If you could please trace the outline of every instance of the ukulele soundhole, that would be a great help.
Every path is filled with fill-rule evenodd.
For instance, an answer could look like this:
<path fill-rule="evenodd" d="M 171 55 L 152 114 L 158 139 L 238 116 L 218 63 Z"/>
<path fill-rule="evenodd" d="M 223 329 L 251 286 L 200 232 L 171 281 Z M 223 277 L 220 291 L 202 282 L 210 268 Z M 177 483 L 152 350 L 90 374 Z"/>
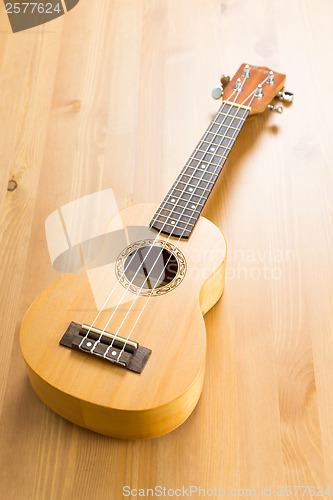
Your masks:
<path fill-rule="evenodd" d="M 120 283 L 131 292 L 142 295 L 161 295 L 172 290 L 180 284 L 184 278 L 186 273 L 186 263 L 185 258 L 181 251 L 176 247 L 168 242 L 161 240 L 146 240 L 136 242 L 123 250 L 116 261 L 115 273 Z"/>

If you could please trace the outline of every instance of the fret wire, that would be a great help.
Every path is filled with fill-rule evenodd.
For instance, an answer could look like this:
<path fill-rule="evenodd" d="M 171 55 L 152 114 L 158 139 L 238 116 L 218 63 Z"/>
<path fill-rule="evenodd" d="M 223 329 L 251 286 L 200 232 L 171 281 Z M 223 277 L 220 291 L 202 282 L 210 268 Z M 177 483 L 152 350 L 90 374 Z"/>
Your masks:
<path fill-rule="evenodd" d="M 189 160 L 195 160 L 199 162 L 200 163 L 204 162 L 206 160 L 199 160 L 199 159 L 192 156 L 191 157 L 190 155 Z M 214 166 L 220 167 L 221 165 L 216 164 L 211 162 L 209 162 L 209 166 L 213 165 Z M 222 156 L 221 158 L 225 160 L 227 159 L 227 156 Z"/>
<path fill-rule="evenodd" d="M 240 131 L 239 127 L 235 127 L 230 125 L 222 124 L 223 123 L 219 124 L 217 121 L 215 124 L 215 122 L 210 125 L 210 127 L 216 125 L 220 126 L 218 128 L 224 127 L 229 130 L 230 129 L 237 130 L 235 131 Z M 215 133 L 214 131 L 209 129 L 207 129 L 207 132 L 222 137 L 226 137 L 222 134 L 223 135 Z M 236 138 L 237 137 L 233 138 L 236 139 Z"/>
<path fill-rule="evenodd" d="M 169 220 L 179 221 L 183 223 L 186 223 L 182 221 L 181 220 L 177 219 L 174 218 L 169 216 L 170 215 L 165 215 L 161 213 L 157 216 L 162 217 L 163 217 Z M 181 217 L 185 216 L 186 217 L 190 219 L 191 218 L 195 219 L 196 221 L 196 218 L 195 217 L 187 216 L 186 214 L 182 214 Z"/>
<path fill-rule="evenodd" d="M 186 182 L 179 180 L 177 180 L 177 183 L 185 184 L 186 185 L 190 186 L 190 187 L 192 190 L 195 189 L 199 188 L 203 190 L 205 190 L 211 192 L 211 189 L 205 188 L 198 185 L 190 184 L 189 184 Z M 193 191 L 189 191 L 191 192 Z"/>
<path fill-rule="evenodd" d="M 189 210 L 193 213 L 200 213 L 199 211 L 192 209 L 187 209 L 187 208 L 184 210 Z M 173 211 L 168 209 L 164 207 L 163 208 L 162 210 L 165 210 L 172 213 Z M 195 218 L 195 217 L 190 216 L 185 214 L 186 217 Z M 168 203 L 172 204 L 173 203 L 167 202 Z M 177 206 L 173 207 L 176 208 L 177 208 Z M 181 208 L 180 206 L 179 208 Z"/>
<path fill-rule="evenodd" d="M 193 227 L 189 230 L 184 228 L 180 228 L 177 226 L 168 224 L 165 222 L 156 221 L 152 220 L 151 222 L 153 222 L 156 224 L 160 224 L 161 226 L 160 228 L 156 227 L 154 228 L 159 230 L 162 234 L 164 232 L 167 234 L 171 234 L 171 231 L 167 231 L 167 230 L 169 226 L 171 230 L 172 228 L 172 233 L 173 237 L 178 235 L 174 233 L 174 230 L 178 230 L 182 233 L 182 237 L 189 237 L 193 228 Z"/>
<path fill-rule="evenodd" d="M 222 104 L 230 106 L 229 107 L 229 111 L 230 109 L 234 109 L 236 110 L 236 114 L 244 108 L 250 111 L 251 109 L 250 107 L 239 104 L 235 102 L 230 102 L 226 100 L 222 102 L 224 103 Z M 220 110 L 222 110 L 222 106 L 219 111 L 217 112 L 221 112 Z M 226 106 L 223 107 L 223 108 L 224 109 Z M 243 117 L 245 116 L 243 113 Z M 234 115 L 230 115 L 228 116 L 232 116 Z"/>
<path fill-rule="evenodd" d="M 169 218 L 168 220 L 174 220 L 179 223 L 183 224 L 187 227 L 189 227 L 192 229 L 186 229 L 186 231 L 191 231 L 193 228 L 195 224 L 189 223 L 188 222 L 184 222 L 178 219 L 173 219 Z M 173 224 L 169 224 L 165 221 L 161 221 L 153 219 L 152 221 L 154 221 L 158 223 L 165 224 L 166 224 L 173 228 L 180 229 L 185 229 Z"/>
<path fill-rule="evenodd" d="M 167 221 L 172 221 L 172 220 L 176 222 L 184 225 L 190 229 L 187 230 L 193 229 L 193 228 L 195 224 L 177 219 L 169 217 L 166 217 L 161 214 L 161 216 L 166 218 L 166 221 L 158 220 L 156 220 L 156 222 L 169 224 L 171 227 L 180 229 L 184 229 L 175 224 L 168 223 Z M 160 215 L 159 216 L 160 218 Z"/>
<path fill-rule="evenodd" d="M 208 154 L 212 154 L 212 155 L 217 157 L 224 158 L 222 155 L 217 154 L 213 152 L 206 151 L 196 148 L 195 151 L 198 152 L 202 152 Z M 232 148 L 233 147 L 228 147 L 220 145 L 217 147 L 221 147 L 222 148 L 231 150 Z"/>
<path fill-rule="evenodd" d="M 160 224 L 161 226 L 160 231 L 161 233 L 166 232 L 166 234 L 170 234 L 171 232 L 171 231 L 167 231 L 168 227 L 168 226 L 172 229 L 172 234 L 173 236 L 177 236 L 178 235 L 174 233 L 174 230 L 178 230 L 182 233 L 182 237 L 188 237 L 191 233 L 192 229 L 193 231 L 194 226 L 189 229 L 187 229 L 173 225 L 169 224 L 165 221 L 151 221 L 156 224 Z"/>
<path fill-rule="evenodd" d="M 181 192 L 183 192 L 185 191 L 178 188 L 174 187 L 173 189 Z M 191 192 L 190 194 L 194 195 L 195 196 L 199 197 L 202 195 L 198 195 L 196 194 Z"/>
<path fill-rule="evenodd" d="M 217 115 L 224 116 L 225 116 L 232 119 L 237 119 L 243 122 L 245 121 L 244 119 L 235 115 L 229 115 L 221 112 L 217 112 Z"/>
<path fill-rule="evenodd" d="M 230 120 L 230 124 L 227 123 L 222 121 L 223 122 L 212 122 L 209 128 L 213 127 L 215 125 L 219 127 L 219 128 L 223 128 L 227 130 L 232 129 L 236 130 L 240 130 L 240 126 L 241 128 L 245 120 L 240 120 L 240 122 L 234 122 L 234 120 Z M 232 117 L 228 116 L 228 118 L 238 118 L 236 117 Z M 231 123 L 234 123 L 232 126 Z M 208 129 L 207 129 L 208 131 L 210 130 Z"/>
<path fill-rule="evenodd" d="M 242 120 L 245 121 L 245 119 L 241 116 L 237 116 L 237 114 L 239 110 L 238 108 L 236 112 L 234 115 L 226 113 L 223 113 L 225 112 L 219 110 L 216 114 L 219 115 L 221 115 L 233 118 L 237 118 Z"/>
<path fill-rule="evenodd" d="M 196 170 L 218 176 L 220 174 L 215 172 L 210 172 L 210 171 L 206 169 L 202 169 L 198 167 L 196 167 L 192 165 L 185 165 L 186 168 L 190 168 Z M 222 167 L 222 165 L 218 166 L 221 167 Z"/>
<path fill-rule="evenodd" d="M 200 177 L 193 176 L 189 174 L 183 173 L 182 176 L 187 176 L 193 179 L 199 180 L 200 182 L 203 181 L 205 182 L 214 184 L 215 182 L 216 181 L 207 180 L 203 178 L 198 178 Z"/>
<path fill-rule="evenodd" d="M 220 126 L 218 128 L 222 129 L 224 128 L 227 132 L 229 129 L 238 130 L 239 132 L 240 128 L 238 126 L 234 126 L 230 124 L 229 125 L 225 123 L 221 122 L 221 123 L 214 121 L 209 125 L 209 128 L 207 128 L 206 132 L 210 133 L 214 133 L 210 130 L 209 130 L 212 126 L 216 125 Z M 224 138 L 224 135 L 223 136 Z"/>
<path fill-rule="evenodd" d="M 189 237 L 193 228 L 192 226 L 191 230 L 190 230 L 183 228 L 181 228 L 177 226 L 168 224 L 163 222 L 161 232 L 166 231 L 167 227 L 169 226 L 172 230 L 172 235 L 175 236 L 179 236 L 173 232 L 175 231 L 173 230 L 180 230 L 178 231 L 182 233 L 182 235 L 181 237 Z M 169 231 L 165 234 L 170 234 L 171 230 L 169 233 Z"/>
<path fill-rule="evenodd" d="M 206 143 L 212 145 L 212 141 L 201 140 L 200 142 L 202 143 Z M 233 138 L 228 136 L 222 136 L 226 139 L 230 140 L 234 140 L 237 138 Z M 214 146 L 217 146 L 215 143 Z"/>
<path fill-rule="evenodd" d="M 177 196 L 172 194 L 168 194 L 166 197 L 167 199 L 167 196 L 174 198 L 177 200 L 183 201 L 186 202 L 189 200 L 184 199 L 181 197 L 177 197 Z M 202 205 L 199 203 L 192 202 L 197 206 L 199 206 L 203 207 L 205 205 Z M 168 201 L 167 201 L 167 203 L 173 203 Z"/>
<path fill-rule="evenodd" d="M 233 108 L 237 108 L 236 107 L 243 110 L 245 109 L 246 110 L 251 111 L 252 108 L 249 106 L 244 105 L 239 103 L 234 102 L 230 102 L 227 100 L 225 100 L 224 103 L 229 105 Z"/>
<path fill-rule="evenodd" d="M 194 210 L 194 208 L 185 208 L 186 209 L 184 210 L 189 210 L 193 213 L 201 214 L 200 213 L 202 212 L 198 210 Z M 175 205 L 174 207 L 174 211 L 177 208 L 184 208 L 180 205 Z M 168 212 L 172 212 L 172 210 L 170 210 L 164 206 L 162 209 L 162 210 L 166 210 Z M 173 203 L 169 201 L 167 201 L 165 202 L 170 204 L 168 205 L 173 205 Z M 178 213 L 180 212 L 175 212 Z M 188 215 L 187 217 L 189 217 Z M 194 203 L 193 204 L 194 206 Z"/>
<path fill-rule="evenodd" d="M 186 223 L 181 220 L 183 215 L 188 219 L 194 220 L 198 218 L 224 165 L 225 161 L 228 157 L 234 142 L 244 123 L 247 117 L 243 117 L 237 116 L 238 110 L 232 115 L 234 107 L 231 103 L 227 103 L 228 107 L 224 105 L 226 113 L 222 112 L 222 106 L 206 131 L 203 139 L 198 144 L 193 154 L 188 160 L 178 178 L 164 200 L 164 206 L 160 206 L 153 220 L 158 219 L 159 215 L 165 219 L 164 223 L 157 221 L 158 224 L 162 225 L 162 231 L 167 225 L 170 229 L 167 234 L 173 234 L 173 230 L 183 231 L 183 235 L 190 234 L 196 222 L 192 225 L 189 220 L 188 225 L 190 224 L 190 230 L 186 229 Z M 206 174 L 210 174 L 213 180 L 209 180 L 185 173 L 186 168 Z M 202 149 L 206 143 L 221 149 L 226 152 L 226 156 L 217 154 L 212 151 Z M 193 214 L 199 214 L 197 217 L 187 215 L 184 211 L 191 211 L 187 206 L 189 203 L 193 203 L 200 211 L 191 209 Z M 184 228 L 174 225 L 168 223 L 168 220 L 180 223 Z M 208 189 L 199 185 L 201 181 L 205 181 L 207 186 L 211 185 Z M 195 185 L 191 188 L 191 177 L 199 182 Z M 237 118 L 236 126 L 228 125 L 225 121 L 233 123 Z M 198 152 L 204 153 L 200 159 L 195 156 Z M 181 189 L 182 185 L 189 186 L 191 190 Z M 233 132 L 234 138 L 228 135 L 229 128 Z M 223 146 L 224 139 L 230 142 L 228 146 Z M 176 220 L 168 214 L 173 214 L 180 217 Z M 187 182 L 180 180 L 185 176 L 189 178 Z M 196 161 L 198 166 L 187 163 Z M 214 155 L 218 161 L 217 164 L 211 161 L 215 159 Z M 211 153 L 210 159 L 203 157 Z M 215 171 L 213 172 L 208 169 L 212 166 Z M 168 203 L 172 210 L 165 207 Z M 223 138 L 220 142 L 216 144 L 219 140 L 218 138 Z M 174 195 L 177 191 L 181 195 Z M 161 212 L 170 212 L 166 215 Z M 177 209 L 183 210 L 181 214 Z M 225 117 L 230 118 L 230 121 L 225 119 Z M 198 199 L 198 204 L 193 200 Z M 199 194 L 199 188 L 203 193 Z M 170 199 L 175 199 L 171 203 Z M 182 196 L 183 192 L 186 197 Z"/>

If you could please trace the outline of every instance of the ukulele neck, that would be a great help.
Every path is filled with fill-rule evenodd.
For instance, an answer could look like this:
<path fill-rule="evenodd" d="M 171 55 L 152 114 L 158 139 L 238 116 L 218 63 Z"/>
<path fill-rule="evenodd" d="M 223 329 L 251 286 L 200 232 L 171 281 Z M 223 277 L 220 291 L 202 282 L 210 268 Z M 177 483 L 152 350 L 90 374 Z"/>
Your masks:
<path fill-rule="evenodd" d="M 150 226 L 161 233 L 188 240 L 219 175 L 251 108 L 224 101 L 219 110 L 191 155 L 151 221 Z"/>

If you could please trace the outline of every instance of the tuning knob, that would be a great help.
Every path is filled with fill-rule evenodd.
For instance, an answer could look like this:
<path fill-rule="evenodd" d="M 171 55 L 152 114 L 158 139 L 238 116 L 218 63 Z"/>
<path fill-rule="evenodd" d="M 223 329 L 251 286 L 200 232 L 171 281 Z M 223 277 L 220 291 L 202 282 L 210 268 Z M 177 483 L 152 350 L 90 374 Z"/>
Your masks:
<path fill-rule="evenodd" d="M 225 74 L 222 75 L 220 80 L 223 88 L 225 88 L 230 81 L 231 79 L 229 75 Z"/>
<path fill-rule="evenodd" d="M 266 83 L 272 85 L 275 83 L 274 78 L 274 73 L 273 71 L 269 71 L 269 74 L 267 78 L 266 79 Z"/>
<path fill-rule="evenodd" d="M 250 69 L 249 65 L 245 65 L 244 68 L 244 69 L 241 74 L 241 76 L 246 77 L 244 78 L 249 78 L 250 76 Z"/>
<path fill-rule="evenodd" d="M 280 91 L 277 95 L 278 98 L 286 102 L 290 102 L 289 103 L 293 101 L 294 94 L 288 91 Z"/>
<path fill-rule="evenodd" d="M 220 99 L 223 95 L 223 88 L 220 86 L 216 86 L 218 87 L 213 88 L 212 93 L 212 97 L 217 100 L 218 99 Z"/>
<path fill-rule="evenodd" d="M 242 82 L 241 78 L 238 78 L 232 88 L 236 91 L 239 92 L 242 90 Z"/>
<path fill-rule="evenodd" d="M 258 84 L 258 85 L 254 92 L 254 96 L 258 98 L 262 98 L 264 95 L 262 89 L 262 84 Z"/>
<path fill-rule="evenodd" d="M 271 111 L 277 112 L 281 114 L 283 111 L 283 107 L 280 105 L 268 105 L 267 108 Z"/>

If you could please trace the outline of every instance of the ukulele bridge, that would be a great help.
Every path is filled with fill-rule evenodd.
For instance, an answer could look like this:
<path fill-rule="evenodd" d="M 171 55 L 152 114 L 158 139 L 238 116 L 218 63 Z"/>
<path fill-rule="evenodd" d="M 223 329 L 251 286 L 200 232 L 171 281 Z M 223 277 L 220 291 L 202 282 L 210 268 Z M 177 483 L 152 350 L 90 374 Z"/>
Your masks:
<path fill-rule="evenodd" d="M 140 346 L 138 343 L 85 324 L 79 324 L 72 321 L 58 344 L 102 359 L 109 362 L 120 366 L 136 373 L 141 373 L 152 351 L 150 349 Z"/>

